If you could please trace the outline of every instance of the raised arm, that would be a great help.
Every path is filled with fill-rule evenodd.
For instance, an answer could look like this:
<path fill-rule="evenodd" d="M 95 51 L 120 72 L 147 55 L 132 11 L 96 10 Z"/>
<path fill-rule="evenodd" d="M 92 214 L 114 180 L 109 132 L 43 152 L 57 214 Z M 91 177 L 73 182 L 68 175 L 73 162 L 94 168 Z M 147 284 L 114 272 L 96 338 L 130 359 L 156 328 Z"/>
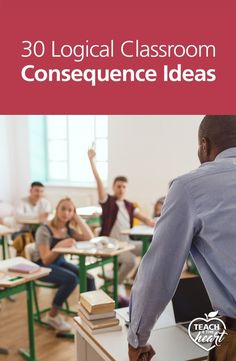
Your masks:
<path fill-rule="evenodd" d="M 97 187 L 98 196 L 99 200 L 100 203 L 104 203 L 107 197 L 107 193 L 104 186 L 101 178 L 96 167 L 94 159 L 96 155 L 96 151 L 92 148 L 91 147 L 88 151 L 88 156 L 91 166 L 92 171 L 96 181 Z"/>

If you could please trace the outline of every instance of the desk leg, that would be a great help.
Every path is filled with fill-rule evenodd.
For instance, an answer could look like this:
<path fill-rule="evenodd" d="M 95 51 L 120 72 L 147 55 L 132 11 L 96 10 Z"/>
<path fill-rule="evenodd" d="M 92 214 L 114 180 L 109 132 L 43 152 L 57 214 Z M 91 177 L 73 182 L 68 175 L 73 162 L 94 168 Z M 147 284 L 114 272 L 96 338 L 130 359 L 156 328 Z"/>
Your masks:
<path fill-rule="evenodd" d="M 142 241 L 143 243 L 142 256 L 144 256 L 148 249 L 150 244 L 150 237 L 147 237 L 143 236 Z"/>
<path fill-rule="evenodd" d="M 6 253 L 7 249 L 5 236 L 2 236 L 1 238 L 1 242 L 0 242 L 2 245 L 2 252 L 3 260 L 7 259 L 6 258 Z"/>
<path fill-rule="evenodd" d="M 0 347 L 0 355 L 8 355 L 9 353 L 9 351 L 7 349 Z"/>
<path fill-rule="evenodd" d="M 116 309 L 118 306 L 118 256 L 113 256 L 113 266 L 114 272 L 113 295 L 115 302 Z"/>
<path fill-rule="evenodd" d="M 79 265 L 80 283 L 80 293 L 88 291 L 87 290 L 87 285 L 86 270 L 85 259 L 86 261 L 86 256 L 80 255 L 79 258 Z"/>
<path fill-rule="evenodd" d="M 75 343 L 76 357 L 76 361 L 85 361 L 87 360 L 86 343 L 86 342 L 82 337 L 76 329 L 75 334 Z"/>
<path fill-rule="evenodd" d="M 28 328 L 29 348 L 29 352 L 27 352 L 21 349 L 20 354 L 27 360 L 32 361 L 36 361 L 35 350 L 35 346 L 34 327 L 33 306 L 32 299 L 33 301 L 33 285 L 32 281 L 26 284 L 27 290 L 27 303 L 28 323 Z"/>

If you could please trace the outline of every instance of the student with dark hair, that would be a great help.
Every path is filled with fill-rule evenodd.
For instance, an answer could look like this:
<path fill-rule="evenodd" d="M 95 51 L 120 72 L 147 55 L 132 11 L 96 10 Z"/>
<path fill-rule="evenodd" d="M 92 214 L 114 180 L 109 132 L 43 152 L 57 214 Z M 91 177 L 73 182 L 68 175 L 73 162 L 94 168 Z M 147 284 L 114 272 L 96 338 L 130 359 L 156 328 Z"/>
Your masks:
<path fill-rule="evenodd" d="M 150 246 L 145 256 L 142 260 L 132 291 L 130 309 L 130 324 L 128 336 L 130 361 L 144 360 L 149 361 L 155 353 L 151 346 L 147 344 L 151 330 L 156 320 L 160 316 L 176 290 L 184 263 L 190 252 L 208 293 L 213 309 L 219 313 L 227 328 L 227 333 L 220 345 L 212 348 L 209 354 L 209 361 L 236 361 L 236 276 L 235 272 L 236 246 L 236 115 L 206 115 L 199 126 L 198 141 L 199 141 L 198 154 L 201 165 L 198 169 L 175 179 L 172 183 L 168 194 Z"/>
<path fill-rule="evenodd" d="M 108 194 L 97 170 L 94 160 L 96 154 L 95 150 L 91 148 L 88 152 L 88 155 L 93 173 L 96 181 L 99 201 L 102 208 L 102 224 L 101 235 L 105 236 L 109 236 L 121 241 L 131 242 L 135 247 L 134 251 L 126 252 L 119 256 L 119 261 L 120 265 L 119 272 L 119 283 L 122 283 L 127 275 L 135 266 L 136 256 L 141 256 L 142 242 L 140 241 L 131 241 L 129 236 L 123 234 L 120 232 L 133 226 L 133 221 L 134 217 L 138 219 L 149 226 L 154 226 L 155 221 L 141 213 L 138 209 L 134 207 L 133 203 L 125 199 L 128 180 L 125 176 L 118 176 L 114 179 L 113 186 L 113 194 Z"/>
<path fill-rule="evenodd" d="M 153 218 L 160 217 L 162 208 L 165 200 L 165 199 L 164 195 L 163 197 L 159 198 L 156 202 L 154 206 L 153 214 Z"/>
<path fill-rule="evenodd" d="M 44 185 L 40 182 L 36 181 L 32 183 L 29 191 L 29 195 L 26 197 L 21 199 L 16 208 L 15 214 L 16 220 L 16 221 L 21 218 L 28 219 L 26 218 L 33 219 L 35 218 L 40 220 L 40 222 L 43 222 L 47 220 L 48 216 L 51 211 L 51 206 L 48 200 L 44 198 Z"/>
<path fill-rule="evenodd" d="M 79 277 L 78 267 L 75 265 L 65 260 L 64 256 L 51 250 L 60 247 L 70 247 L 74 245 L 76 241 L 84 241 L 89 240 L 94 236 L 88 225 L 82 220 L 80 216 L 76 214 L 76 209 L 70 198 L 65 198 L 60 200 L 56 208 L 56 213 L 54 218 L 47 224 L 41 225 L 36 232 L 36 249 L 32 256 L 32 260 L 42 266 L 48 267 L 52 269 L 51 273 L 47 276 L 42 278 L 42 281 L 54 283 L 59 287 L 52 301 L 52 307 L 47 316 L 47 322 L 58 331 L 70 331 L 70 325 L 63 319 L 59 313 L 59 310 L 65 301 L 77 286 Z M 93 276 L 87 275 L 87 283 L 88 291 L 95 289 L 95 284 Z"/>
<path fill-rule="evenodd" d="M 31 183 L 31 188 L 35 187 L 39 187 L 44 188 L 44 187 L 43 183 L 42 183 L 38 181 L 35 181 Z"/>

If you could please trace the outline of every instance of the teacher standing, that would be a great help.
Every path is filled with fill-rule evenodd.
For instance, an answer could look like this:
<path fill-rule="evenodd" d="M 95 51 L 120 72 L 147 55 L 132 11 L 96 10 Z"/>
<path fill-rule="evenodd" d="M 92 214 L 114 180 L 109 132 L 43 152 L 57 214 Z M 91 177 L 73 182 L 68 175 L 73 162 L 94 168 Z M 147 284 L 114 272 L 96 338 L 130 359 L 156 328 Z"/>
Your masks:
<path fill-rule="evenodd" d="M 156 226 L 152 242 L 148 251 L 142 260 L 135 283 L 132 290 L 130 309 L 130 326 L 128 336 L 130 360 L 150 360 L 155 353 L 151 345 L 147 344 L 152 328 L 174 294 L 178 283 L 185 260 L 190 252 L 195 262 L 209 295 L 213 309 L 217 310 L 221 316 L 224 316 L 228 335 L 224 339 L 221 346 L 210 350 L 209 361 L 236 361 L 236 115 L 213 115 L 204 117 L 199 128 L 199 145 L 198 154 L 201 165 L 198 169 L 175 179 L 172 184 L 163 208 L 161 217 Z M 158 354 L 158 345 L 155 346 Z"/>

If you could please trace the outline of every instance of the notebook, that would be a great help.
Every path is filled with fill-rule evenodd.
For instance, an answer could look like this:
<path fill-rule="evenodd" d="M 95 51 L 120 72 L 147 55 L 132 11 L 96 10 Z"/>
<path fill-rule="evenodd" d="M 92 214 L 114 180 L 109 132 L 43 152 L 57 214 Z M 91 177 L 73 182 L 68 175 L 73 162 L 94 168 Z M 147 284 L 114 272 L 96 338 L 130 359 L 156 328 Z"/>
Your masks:
<path fill-rule="evenodd" d="M 37 264 L 33 265 L 24 263 L 21 263 L 17 264 L 8 268 L 8 272 L 9 271 L 20 273 L 29 274 L 37 272 L 40 268 L 40 266 L 36 265 Z"/>

